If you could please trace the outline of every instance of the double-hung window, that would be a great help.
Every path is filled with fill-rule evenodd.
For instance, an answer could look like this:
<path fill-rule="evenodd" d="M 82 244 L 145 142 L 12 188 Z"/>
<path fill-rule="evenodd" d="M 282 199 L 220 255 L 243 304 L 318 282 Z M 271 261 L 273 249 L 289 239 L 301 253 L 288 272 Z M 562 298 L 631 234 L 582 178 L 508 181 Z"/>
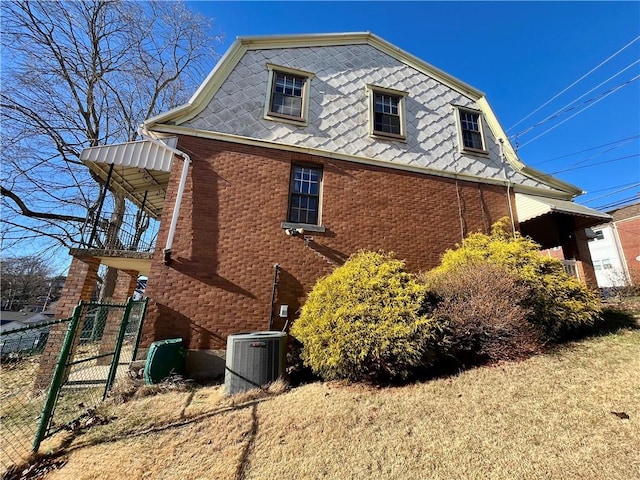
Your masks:
<path fill-rule="evenodd" d="M 369 114 L 370 135 L 377 137 L 385 137 L 395 139 L 405 139 L 406 135 L 405 130 L 405 102 L 406 92 L 399 91 L 381 87 L 367 85 L 367 93 L 369 97 Z"/>
<path fill-rule="evenodd" d="M 308 117 L 309 95 L 310 80 L 313 76 L 313 74 L 284 67 L 280 67 L 269 64 L 266 64 L 269 72 L 268 93 L 265 105 L 265 118 L 292 123 L 299 123 L 306 124 Z"/>
<path fill-rule="evenodd" d="M 320 190 L 322 175 L 322 169 L 314 167 L 294 165 L 292 169 L 289 204 L 288 222 L 299 224 L 319 225 L 320 213 Z"/>
<path fill-rule="evenodd" d="M 483 129 L 483 118 L 480 111 L 457 107 L 458 121 L 458 130 L 461 150 L 479 153 L 487 153 Z"/>

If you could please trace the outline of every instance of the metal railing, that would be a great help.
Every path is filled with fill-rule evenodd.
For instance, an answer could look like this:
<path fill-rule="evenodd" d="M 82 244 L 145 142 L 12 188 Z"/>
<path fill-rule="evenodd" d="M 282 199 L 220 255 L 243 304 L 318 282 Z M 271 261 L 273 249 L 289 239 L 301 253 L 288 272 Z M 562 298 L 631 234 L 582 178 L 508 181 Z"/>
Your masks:
<path fill-rule="evenodd" d="M 104 216 L 94 221 L 88 223 L 84 226 L 79 244 L 80 248 L 93 248 L 117 250 L 143 252 L 151 252 L 155 249 L 155 245 L 159 227 L 159 222 L 150 218 L 146 218 L 143 222 L 137 214 L 125 214 L 119 229 L 115 229 L 110 222 L 110 216 Z"/>

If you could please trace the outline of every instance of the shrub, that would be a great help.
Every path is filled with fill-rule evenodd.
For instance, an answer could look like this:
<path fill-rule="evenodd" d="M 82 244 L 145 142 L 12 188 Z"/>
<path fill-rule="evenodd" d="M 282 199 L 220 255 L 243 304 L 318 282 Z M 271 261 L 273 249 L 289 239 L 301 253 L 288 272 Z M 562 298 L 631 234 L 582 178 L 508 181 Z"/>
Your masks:
<path fill-rule="evenodd" d="M 559 340 L 565 338 L 573 330 L 591 324 L 597 319 L 600 312 L 599 298 L 595 293 L 589 290 L 576 279 L 566 274 L 560 261 L 539 255 L 539 246 L 534 242 L 517 234 L 513 236 L 508 228 L 508 220 L 504 219 L 494 225 L 490 235 L 478 233 L 469 235 L 457 249 L 445 252 L 440 266 L 426 274 L 427 284 L 437 284 L 443 275 L 449 275 L 464 266 L 485 262 L 499 266 L 514 275 L 518 282 L 526 287 L 527 291 L 521 305 L 532 310 L 527 319 L 533 324 L 540 327 L 547 340 Z"/>
<path fill-rule="evenodd" d="M 431 291 L 439 300 L 433 308 L 433 316 L 446 332 L 441 343 L 442 354 L 453 358 L 459 364 L 466 366 L 476 364 L 521 358 L 539 350 L 541 346 L 540 332 L 526 320 L 531 311 L 521 303 L 527 296 L 527 288 L 517 281 L 516 276 L 501 266 L 484 261 L 466 263 L 455 270 L 450 270 L 439 275 L 436 282 L 432 282 L 430 286 Z"/>
<path fill-rule="evenodd" d="M 324 379 L 387 380 L 400 377 L 405 378 L 423 362 L 429 344 L 434 338 L 432 319 L 420 314 L 421 300 L 425 292 L 425 287 L 416 281 L 415 277 L 404 270 L 404 262 L 393 258 L 392 254 L 361 252 L 351 257 L 343 266 L 337 268 L 329 275 L 319 280 L 311 291 L 299 317 L 291 328 L 291 334 L 303 344 L 302 359 L 313 371 Z"/>

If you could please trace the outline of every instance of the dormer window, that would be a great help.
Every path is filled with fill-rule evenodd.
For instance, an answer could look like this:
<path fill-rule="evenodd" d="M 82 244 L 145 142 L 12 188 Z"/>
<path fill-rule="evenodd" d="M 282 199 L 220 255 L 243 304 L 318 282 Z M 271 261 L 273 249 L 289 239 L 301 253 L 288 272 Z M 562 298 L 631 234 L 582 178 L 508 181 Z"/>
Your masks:
<path fill-rule="evenodd" d="M 369 110 L 370 114 L 369 125 L 369 132 L 371 136 L 378 137 L 403 140 L 406 138 L 405 127 L 405 102 L 406 92 L 399 91 L 371 85 L 367 85 L 367 92 L 369 99 Z"/>
<path fill-rule="evenodd" d="M 267 64 L 267 68 L 269 72 L 268 92 L 267 99 L 265 103 L 265 118 L 273 120 L 306 125 L 308 120 L 309 93 L 310 81 L 314 74 L 284 67 Z"/>
<path fill-rule="evenodd" d="M 484 136 L 483 127 L 483 120 L 482 113 L 479 111 L 460 107 L 456 107 L 457 111 L 458 131 L 461 151 L 486 154 L 487 152 Z"/>

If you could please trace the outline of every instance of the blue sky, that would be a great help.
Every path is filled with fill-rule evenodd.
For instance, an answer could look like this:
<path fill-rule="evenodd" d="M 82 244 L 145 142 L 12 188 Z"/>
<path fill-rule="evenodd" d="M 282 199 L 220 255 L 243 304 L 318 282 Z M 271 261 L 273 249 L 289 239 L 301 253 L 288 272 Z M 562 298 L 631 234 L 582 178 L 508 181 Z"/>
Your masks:
<path fill-rule="evenodd" d="M 575 200 L 595 208 L 606 208 L 622 201 L 640 199 L 640 78 L 640 45 L 640 2 L 229 2 L 187 2 L 190 7 L 214 20 L 214 29 L 225 35 L 221 53 L 239 36 L 358 31 L 369 31 L 484 92 L 504 128 L 512 135 L 528 130 L 517 137 L 520 156 L 524 162 L 576 185 L 589 193 Z M 519 124 L 522 119 L 595 68 L 593 72 Z M 560 111 L 560 115 L 528 129 Z"/>

